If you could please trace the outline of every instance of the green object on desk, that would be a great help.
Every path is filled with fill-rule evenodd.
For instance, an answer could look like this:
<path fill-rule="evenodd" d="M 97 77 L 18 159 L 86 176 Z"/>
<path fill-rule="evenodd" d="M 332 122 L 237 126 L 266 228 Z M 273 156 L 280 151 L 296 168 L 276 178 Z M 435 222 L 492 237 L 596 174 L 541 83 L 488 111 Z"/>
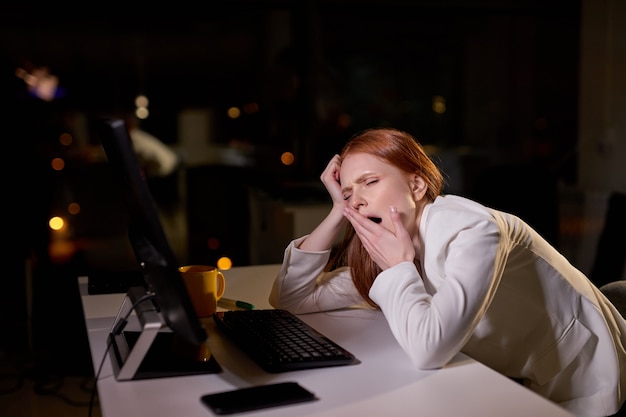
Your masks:
<path fill-rule="evenodd" d="M 255 308 L 254 305 L 244 301 L 239 300 L 235 300 L 222 297 L 218 302 L 218 306 L 227 309 L 239 309 L 252 310 Z"/>

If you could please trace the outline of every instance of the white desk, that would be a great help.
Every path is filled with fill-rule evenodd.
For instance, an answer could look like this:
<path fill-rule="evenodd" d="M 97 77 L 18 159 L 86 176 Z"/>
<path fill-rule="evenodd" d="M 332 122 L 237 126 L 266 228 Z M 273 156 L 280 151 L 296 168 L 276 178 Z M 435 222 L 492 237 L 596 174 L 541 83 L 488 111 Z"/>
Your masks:
<path fill-rule="evenodd" d="M 296 381 L 320 397 L 318 401 L 243 413 L 239 415 L 282 417 L 307 416 L 402 416 L 406 415 L 484 417 L 572 416 L 563 409 L 461 353 L 442 370 L 424 371 L 414 369 L 394 338 L 380 312 L 367 310 L 348 310 L 338 312 L 303 315 L 304 320 L 355 354 L 361 362 L 355 365 L 273 374 L 266 373 L 219 333 L 211 319 L 204 320 L 209 336 L 209 348 L 224 370 L 218 374 L 119 382 L 115 379 L 108 356 L 97 384 L 101 409 L 104 417 L 133 416 L 166 416 L 205 417 L 214 414 L 199 401 L 204 394 L 265 383 Z M 87 295 L 87 277 L 80 277 L 79 284 L 93 362 L 96 371 L 105 353 L 106 338 L 125 294 Z M 258 308 L 270 308 L 266 297 L 280 265 L 264 265 L 234 268 L 225 272 L 227 284 L 225 296 L 251 302 Z"/>

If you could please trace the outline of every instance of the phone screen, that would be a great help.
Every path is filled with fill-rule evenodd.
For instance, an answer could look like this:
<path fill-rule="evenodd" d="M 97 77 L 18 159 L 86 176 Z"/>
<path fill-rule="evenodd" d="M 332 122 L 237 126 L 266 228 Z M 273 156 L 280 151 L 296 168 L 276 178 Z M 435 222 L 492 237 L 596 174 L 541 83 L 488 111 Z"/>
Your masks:
<path fill-rule="evenodd" d="M 284 382 L 280 383 L 261 385 L 205 395 L 201 397 L 201 401 L 213 411 L 217 414 L 231 414 L 239 412 L 255 410 L 277 406 L 317 400 L 315 395 L 295 382 Z"/>

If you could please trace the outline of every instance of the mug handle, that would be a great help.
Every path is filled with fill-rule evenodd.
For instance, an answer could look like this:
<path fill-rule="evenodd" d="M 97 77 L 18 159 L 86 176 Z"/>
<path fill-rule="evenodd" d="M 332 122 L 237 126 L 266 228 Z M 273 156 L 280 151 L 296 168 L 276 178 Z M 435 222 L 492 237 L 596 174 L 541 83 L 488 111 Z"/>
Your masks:
<path fill-rule="evenodd" d="M 224 274 L 220 271 L 217 271 L 217 281 L 218 287 L 216 297 L 218 300 L 222 297 L 225 290 L 225 278 Z"/>

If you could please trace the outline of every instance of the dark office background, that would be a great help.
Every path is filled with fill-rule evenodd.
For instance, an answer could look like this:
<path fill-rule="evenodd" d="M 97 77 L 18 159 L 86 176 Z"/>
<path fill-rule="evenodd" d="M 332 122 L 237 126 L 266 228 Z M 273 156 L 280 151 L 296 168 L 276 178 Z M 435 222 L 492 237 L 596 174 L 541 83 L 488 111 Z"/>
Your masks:
<path fill-rule="evenodd" d="M 213 115 L 212 142 L 245 155 L 250 162 L 241 167 L 222 163 L 190 168 L 185 172 L 190 261 L 214 263 L 218 255 L 206 250 L 207 234 L 218 234 L 236 266 L 249 264 L 247 191 L 251 187 L 262 189 L 275 199 L 323 201 L 324 193 L 315 184 L 328 158 L 354 133 L 367 127 L 390 126 L 413 132 L 450 174 L 448 189 L 521 214 L 558 247 L 557 182 L 576 182 L 576 160 L 580 2 L 563 0 L 378 1 L 249 1 L 212 2 L 186 12 L 103 8 L 84 16 L 71 12 L 16 11 L 0 14 L 0 48 L 3 110 L 4 204 L 8 229 L 4 259 L 10 268 L 4 276 L 0 312 L 4 333 L 0 354 L 28 351 L 48 366 L 68 372 L 91 372 L 75 276 L 92 272 L 88 257 L 81 249 L 88 241 L 123 234 L 123 210 L 99 160 L 89 157 L 98 140 L 89 134 L 82 146 L 60 146 L 59 135 L 72 131 L 77 113 L 88 121 L 129 110 L 137 93 L 149 96 L 151 114 L 141 127 L 174 147 L 177 143 L 179 114 L 187 109 L 209 109 Z M 47 223 L 52 212 L 69 198 L 81 200 L 81 215 L 75 221 L 68 257 L 50 257 L 51 233 Z M 18 67 L 30 71 L 44 67 L 60 81 L 55 99 L 48 101 L 30 95 L 24 80 L 15 74 Z M 152 183 L 164 206 L 179 198 L 175 182 Z M 226 111 L 233 106 L 243 107 L 256 102 L 259 110 L 230 120 Z M 277 156 L 286 150 L 296 155 L 294 165 L 279 165 Z M 63 158 L 66 167 L 61 172 L 50 169 L 53 157 Z M 101 252 L 121 250 L 115 245 L 96 249 Z M 25 285 L 26 276 L 32 276 L 32 289 Z M 109 265 L 121 270 L 127 265 Z"/>

